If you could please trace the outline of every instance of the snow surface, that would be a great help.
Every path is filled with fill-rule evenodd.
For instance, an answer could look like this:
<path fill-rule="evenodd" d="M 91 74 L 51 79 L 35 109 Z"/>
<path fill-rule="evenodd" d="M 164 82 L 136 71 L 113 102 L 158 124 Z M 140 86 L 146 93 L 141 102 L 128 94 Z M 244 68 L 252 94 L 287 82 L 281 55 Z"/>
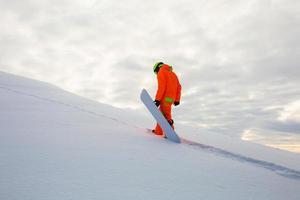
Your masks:
<path fill-rule="evenodd" d="M 228 138 L 218 133 L 206 133 L 193 128 L 177 125 L 177 131 L 183 139 L 183 144 L 176 144 L 162 138 L 154 136 L 147 132 L 147 128 L 151 128 L 155 124 L 147 112 L 141 113 L 134 111 L 118 109 L 77 96 L 46 83 L 32 80 L 0 72 L 0 200 L 11 200 L 108 199 L 213 199 L 300 199 L 300 155 L 254 144 L 234 138 Z"/>

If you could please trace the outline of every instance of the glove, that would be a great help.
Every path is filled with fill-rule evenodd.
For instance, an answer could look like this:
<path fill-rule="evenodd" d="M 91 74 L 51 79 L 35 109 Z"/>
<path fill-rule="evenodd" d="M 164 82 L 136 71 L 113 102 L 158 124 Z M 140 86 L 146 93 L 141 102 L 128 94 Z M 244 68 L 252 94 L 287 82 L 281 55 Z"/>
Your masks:
<path fill-rule="evenodd" d="M 160 104 L 160 101 L 159 100 L 155 100 L 154 103 L 158 108 Z"/>
<path fill-rule="evenodd" d="M 168 123 L 172 126 L 174 123 L 173 119 L 169 119 L 171 120 L 168 120 Z"/>
<path fill-rule="evenodd" d="M 180 102 L 179 101 L 175 101 L 174 104 L 176 106 L 180 104 Z"/>

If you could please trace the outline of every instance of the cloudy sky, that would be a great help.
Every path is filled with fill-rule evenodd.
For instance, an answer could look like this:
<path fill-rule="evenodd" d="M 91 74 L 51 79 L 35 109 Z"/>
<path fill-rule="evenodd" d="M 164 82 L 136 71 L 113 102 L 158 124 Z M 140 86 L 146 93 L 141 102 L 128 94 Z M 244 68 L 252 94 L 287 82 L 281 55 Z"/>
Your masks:
<path fill-rule="evenodd" d="M 142 109 L 138 98 L 141 88 L 146 87 L 154 95 L 156 88 L 156 78 L 151 68 L 155 62 L 160 61 L 171 64 L 180 78 L 183 88 L 182 105 L 174 110 L 175 121 L 192 125 L 199 128 L 221 132 L 227 134 L 251 136 L 254 132 L 289 134 L 300 133 L 300 21 L 300 0 L 251 0 L 247 1 L 233 0 L 168 0 L 162 1 L 118 0 L 0 0 L 0 70 L 49 82 L 70 91 L 95 100 L 123 108 Z"/>

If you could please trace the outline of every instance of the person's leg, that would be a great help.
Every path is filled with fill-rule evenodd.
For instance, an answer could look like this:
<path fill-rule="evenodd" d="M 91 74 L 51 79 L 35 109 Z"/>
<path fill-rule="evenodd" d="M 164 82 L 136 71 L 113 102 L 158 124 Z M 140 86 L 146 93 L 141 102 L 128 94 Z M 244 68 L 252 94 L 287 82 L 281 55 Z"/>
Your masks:
<path fill-rule="evenodd" d="M 158 123 L 157 122 L 155 129 L 153 130 L 154 134 L 159 135 L 163 135 L 163 131 Z"/>
<path fill-rule="evenodd" d="M 159 124 L 157 122 L 155 129 L 154 128 L 154 133 L 157 135 L 163 135 L 163 131 Z M 164 110 L 162 105 L 160 105 L 159 109 L 164 116 Z"/>
<path fill-rule="evenodd" d="M 172 117 L 171 110 L 172 104 L 170 103 L 166 103 L 164 106 L 164 115 L 166 119 L 172 127 L 174 130 L 174 126 L 173 122 L 174 124 Z"/>
<path fill-rule="evenodd" d="M 168 103 L 164 103 L 162 104 L 161 104 L 159 109 L 162 113 L 168 122 L 171 120 L 172 120 L 171 112 L 171 108 L 172 104 Z M 159 125 L 160 124 L 157 124 L 155 130 L 154 128 L 154 133 L 158 135 L 163 135 L 163 131 Z M 172 127 L 174 130 L 174 126 L 172 123 Z"/>

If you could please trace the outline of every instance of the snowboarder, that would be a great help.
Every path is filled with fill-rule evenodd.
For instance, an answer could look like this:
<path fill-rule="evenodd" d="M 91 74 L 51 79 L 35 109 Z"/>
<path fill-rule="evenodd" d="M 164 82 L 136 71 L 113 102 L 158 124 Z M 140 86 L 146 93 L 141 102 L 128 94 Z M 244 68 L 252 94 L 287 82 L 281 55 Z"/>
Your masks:
<path fill-rule="evenodd" d="M 156 75 L 157 73 L 158 87 L 154 102 L 159 109 L 172 127 L 174 130 L 174 122 L 172 118 L 171 112 L 171 108 L 173 104 L 177 107 L 180 103 L 181 95 L 181 85 L 176 74 L 173 71 L 173 70 L 172 66 L 163 63 L 163 62 L 159 62 L 154 65 L 153 70 Z M 151 131 L 157 135 L 164 135 L 163 131 L 159 125 L 160 124 L 157 124 L 155 129 Z"/>

